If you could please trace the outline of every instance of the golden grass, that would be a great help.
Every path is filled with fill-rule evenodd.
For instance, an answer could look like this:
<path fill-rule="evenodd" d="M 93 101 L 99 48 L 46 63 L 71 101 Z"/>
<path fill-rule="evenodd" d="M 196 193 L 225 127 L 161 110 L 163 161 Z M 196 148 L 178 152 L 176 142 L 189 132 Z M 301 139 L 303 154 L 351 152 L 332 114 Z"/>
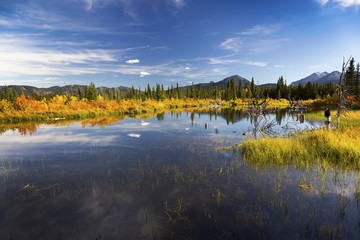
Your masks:
<path fill-rule="evenodd" d="M 248 164 L 259 166 L 283 166 L 289 164 L 293 164 L 298 167 L 306 166 L 308 164 L 317 163 L 320 161 L 325 161 L 333 165 L 360 169 L 360 128 L 352 126 L 348 126 L 333 130 L 320 129 L 292 136 L 288 138 L 283 137 L 271 138 L 265 138 L 258 140 L 247 140 L 241 144 L 244 158 Z"/>
<path fill-rule="evenodd" d="M 340 120 L 340 126 L 356 126 L 360 127 L 360 110 L 350 110 L 348 111 L 343 111 L 343 113 L 341 113 Z M 306 113 L 306 119 L 309 120 L 324 121 L 324 110 L 320 110 L 318 111 L 313 111 Z M 332 124 L 335 125 L 337 124 L 336 120 L 337 116 L 337 109 L 330 109 L 332 120 Z"/>

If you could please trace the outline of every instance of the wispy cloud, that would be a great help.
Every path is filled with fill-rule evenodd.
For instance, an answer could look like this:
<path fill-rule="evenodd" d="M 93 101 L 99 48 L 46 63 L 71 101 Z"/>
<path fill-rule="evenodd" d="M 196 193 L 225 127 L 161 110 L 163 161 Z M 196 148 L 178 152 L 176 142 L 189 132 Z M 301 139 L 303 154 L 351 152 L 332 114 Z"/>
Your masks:
<path fill-rule="evenodd" d="M 14 22 L 14 21 L 9 20 L 11 19 L 1 18 L 0 16 L 0 26 L 9 27 L 13 26 Z"/>
<path fill-rule="evenodd" d="M 335 0 L 333 1 L 343 7 L 359 6 L 360 6 L 360 0 Z"/>
<path fill-rule="evenodd" d="M 328 4 L 326 3 L 330 0 L 315 0 L 318 2 L 323 6 L 323 5 Z"/>
<path fill-rule="evenodd" d="M 136 59 L 129 59 L 131 60 L 127 60 L 126 63 L 131 64 L 135 64 L 140 62 L 140 60 Z"/>
<path fill-rule="evenodd" d="M 84 7 L 86 11 L 91 11 L 93 8 L 94 0 L 84 0 Z"/>
<path fill-rule="evenodd" d="M 291 41 L 291 39 L 285 38 L 267 38 L 263 39 L 252 39 L 252 41 L 247 41 L 246 44 L 246 51 L 250 54 L 254 54 L 256 55 L 261 54 L 267 52 L 273 51 L 280 48 L 286 44 L 287 43 Z"/>
<path fill-rule="evenodd" d="M 315 0 L 318 2 L 323 6 L 331 2 L 332 2 L 345 8 L 350 7 L 359 7 L 360 5 L 360 0 Z"/>
<path fill-rule="evenodd" d="M 241 38 L 228 38 L 219 45 L 220 48 L 225 50 L 229 50 L 237 52 L 238 51 L 242 48 L 243 42 L 239 39 Z"/>
<path fill-rule="evenodd" d="M 275 63 L 274 68 L 285 68 L 285 66 L 281 64 L 276 64 Z"/>
<path fill-rule="evenodd" d="M 170 5 L 171 4 L 177 8 L 179 9 L 184 7 L 186 4 L 185 0 L 167 0 L 170 1 Z"/>
<path fill-rule="evenodd" d="M 237 59 L 225 59 L 221 57 L 216 57 L 218 58 L 210 58 L 209 63 L 210 64 L 216 65 L 219 64 L 228 64 L 237 63 L 240 61 Z"/>
<path fill-rule="evenodd" d="M 244 61 L 241 63 L 245 64 L 259 67 L 265 67 L 269 64 L 267 62 L 257 61 Z"/>
<path fill-rule="evenodd" d="M 237 64 L 242 64 L 249 65 L 253 66 L 264 67 L 268 65 L 268 63 L 263 61 L 255 61 L 243 60 L 239 58 L 234 58 L 235 56 L 231 56 L 229 57 L 233 57 L 231 58 L 228 57 L 230 56 L 228 56 L 223 57 L 210 58 L 208 63 L 214 65 L 218 65 Z"/>
<path fill-rule="evenodd" d="M 56 48 L 47 41 L 43 41 L 41 36 L 6 34 L 0 34 L 0 72 L 2 73 L 0 79 L 4 80 L 8 77 L 21 79 L 19 78 L 24 76 L 28 79 L 37 76 L 42 79 L 52 79 L 66 76 L 68 77 L 73 76 L 95 74 L 113 74 L 136 75 L 143 77 L 151 75 L 172 76 L 170 77 L 179 76 L 187 72 L 191 72 L 189 65 L 179 62 L 170 62 L 162 64 L 142 66 L 136 65 L 141 61 L 138 59 L 129 59 L 125 61 L 122 56 L 133 52 L 145 50 L 152 51 L 148 46 L 138 47 L 132 47 L 120 49 L 108 49 L 96 48 L 96 42 L 91 42 L 80 44 L 69 41 L 65 41 L 65 49 L 62 41 L 55 42 Z"/>
<path fill-rule="evenodd" d="M 93 49 L 86 49 L 76 48 L 76 50 L 56 50 L 50 45 L 47 49 L 47 44 L 38 39 L 29 39 L 22 35 L 0 34 L 0 70 L 3 76 L 17 76 L 26 75 L 49 76 L 73 74 L 73 75 L 88 74 L 92 74 L 97 72 L 97 70 L 101 71 L 101 68 L 97 69 L 98 64 L 110 63 L 118 61 L 115 50 Z"/>
<path fill-rule="evenodd" d="M 277 24 L 272 24 L 274 25 L 256 25 L 242 32 L 240 32 L 240 34 L 245 35 L 268 35 L 273 33 L 277 31 L 281 28 L 281 25 Z"/>

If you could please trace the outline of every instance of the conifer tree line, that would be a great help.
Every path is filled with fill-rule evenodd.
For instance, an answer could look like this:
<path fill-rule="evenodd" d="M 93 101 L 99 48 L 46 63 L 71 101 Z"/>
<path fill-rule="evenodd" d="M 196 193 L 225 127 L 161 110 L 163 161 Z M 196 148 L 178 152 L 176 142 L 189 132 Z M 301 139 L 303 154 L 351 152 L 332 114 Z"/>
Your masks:
<path fill-rule="evenodd" d="M 331 97 L 336 93 L 337 85 L 330 82 L 324 85 L 309 82 L 306 84 L 300 84 L 296 86 L 288 86 L 282 75 L 278 79 L 275 87 L 257 86 L 253 77 L 249 83 L 244 84 L 240 81 L 237 82 L 235 78 L 230 79 L 227 83 L 226 87 L 218 87 L 214 84 L 202 84 L 180 87 L 178 83 L 172 84 L 165 89 L 162 83 L 154 86 L 147 85 L 144 89 L 132 87 L 126 91 L 116 88 L 97 89 L 93 82 L 81 89 L 79 88 L 76 94 L 66 94 L 68 97 L 75 96 L 80 100 L 84 99 L 91 100 L 96 100 L 99 95 L 106 100 L 136 99 L 144 101 L 148 99 L 159 101 L 166 99 L 182 99 L 186 98 L 201 99 L 209 98 L 212 99 L 220 99 L 228 101 L 237 99 L 264 98 L 280 99 L 282 98 L 294 100 L 322 99 Z M 355 64 L 354 58 L 352 58 L 346 70 L 345 77 L 347 96 L 353 96 L 360 102 L 360 63 Z M 0 94 L 0 100 L 5 99 L 9 101 L 15 101 L 16 97 L 22 93 L 16 94 L 14 89 L 5 86 Z M 50 98 L 53 96 L 44 96 L 33 94 L 31 97 L 38 100 L 45 98 Z"/>

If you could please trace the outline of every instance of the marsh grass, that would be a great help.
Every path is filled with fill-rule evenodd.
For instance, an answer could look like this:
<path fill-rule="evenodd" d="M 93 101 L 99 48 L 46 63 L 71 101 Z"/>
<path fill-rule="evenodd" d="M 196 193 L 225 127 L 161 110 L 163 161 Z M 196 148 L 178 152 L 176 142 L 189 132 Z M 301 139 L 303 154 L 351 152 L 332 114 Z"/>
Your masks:
<path fill-rule="evenodd" d="M 350 110 L 348 111 L 344 111 L 341 115 L 340 122 L 343 127 L 349 126 L 356 127 L 360 127 L 360 110 Z M 324 112 L 323 110 L 320 110 L 316 111 L 306 112 L 306 118 L 307 120 L 324 121 Z M 333 120 L 332 121 L 332 125 L 336 125 L 336 118 L 337 110 L 331 109 L 330 107 L 330 112 Z"/>
<path fill-rule="evenodd" d="M 321 129 L 306 132 L 287 137 L 265 138 L 257 140 L 248 140 L 242 143 L 241 146 L 245 160 L 249 164 L 254 164 L 258 166 L 269 166 L 267 165 L 281 166 L 293 164 L 297 167 L 303 167 L 309 164 L 321 161 L 326 161 L 332 165 L 339 166 L 346 168 L 351 168 L 360 169 L 360 150 L 359 146 L 360 134 L 360 129 L 354 126 L 350 126 L 333 130 Z"/>

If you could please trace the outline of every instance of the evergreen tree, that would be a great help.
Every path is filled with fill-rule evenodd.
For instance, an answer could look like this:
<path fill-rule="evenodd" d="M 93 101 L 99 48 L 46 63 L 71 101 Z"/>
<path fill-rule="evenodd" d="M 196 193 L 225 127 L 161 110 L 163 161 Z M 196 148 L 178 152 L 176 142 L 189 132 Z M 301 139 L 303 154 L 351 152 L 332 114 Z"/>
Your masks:
<path fill-rule="evenodd" d="M 116 89 L 115 87 L 114 93 L 114 97 L 116 100 L 120 100 L 122 98 L 122 94 L 121 89 L 117 87 Z"/>
<path fill-rule="evenodd" d="M 217 99 L 218 99 L 219 95 L 219 92 L 217 87 L 215 85 L 214 94 L 214 98 Z"/>
<path fill-rule="evenodd" d="M 147 84 L 146 97 L 148 98 L 152 98 L 152 93 L 151 88 L 149 84 Z"/>
<path fill-rule="evenodd" d="M 177 98 L 180 99 L 182 98 L 181 89 L 180 91 L 179 86 L 177 82 L 176 86 Z"/>
<path fill-rule="evenodd" d="M 275 95 L 277 99 L 282 98 L 287 98 L 289 93 L 289 89 L 286 83 L 286 80 L 285 82 L 282 75 L 278 80 L 277 83 L 275 93 Z"/>
<path fill-rule="evenodd" d="M 234 101 L 236 99 L 236 95 L 237 89 L 236 84 L 236 80 L 234 77 L 231 81 L 231 97 Z"/>
<path fill-rule="evenodd" d="M 190 98 L 195 98 L 196 94 L 196 90 L 194 84 L 195 83 L 192 83 L 190 95 Z"/>
<path fill-rule="evenodd" d="M 244 97 L 244 90 L 243 92 L 242 83 L 240 79 L 237 93 L 237 97 L 241 99 L 245 98 Z"/>
<path fill-rule="evenodd" d="M 85 89 L 85 98 L 87 98 L 89 100 L 96 100 L 97 95 L 97 91 L 94 83 L 92 81 L 87 88 L 86 86 Z"/>
<path fill-rule="evenodd" d="M 355 94 L 358 100 L 360 101 L 360 64 L 358 63 L 356 67 L 356 71 L 355 84 L 356 88 L 355 89 Z"/>
<path fill-rule="evenodd" d="M 10 97 L 10 93 L 9 89 L 7 85 L 5 85 L 3 89 L 3 91 L 0 96 L 0 100 L 1 99 L 9 100 Z"/>
<path fill-rule="evenodd" d="M 162 85 L 158 84 L 156 84 L 156 88 L 155 97 L 156 95 L 155 99 L 158 101 L 163 100 L 164 98 L 163 92 L 163 88 Z"/>
<path fill-rule="evenodd" d="M 255 91 L 255 86 L 254 79 L 253 76 L 251 80 L 250 87 L 251 95 L 254 97 L 256 97 L 255 94 L 256 96 Z"/>
<path fill-rule="evenodd" d="M 9 100 L 12 102 L 15 102 L 17 95 L 14 88 L 12 88 L 10 92 Z"/>
<path fill-rule="evenodd" d="M 78 98 L 80 101 L 83 97 L 83 95 L 79 86 L 78 91 Z"/>
<path fill-rule="evenodd" d="M 348 95 L 354 95 L 356 91 L 357 86 L 356 85 L 356 78 L 355 63 L 354 58 L 352 58 L 349 63 L 349 65 L 346 71 L 345 76 L 345 84 L 347 87 L 348 91 Z"/>

